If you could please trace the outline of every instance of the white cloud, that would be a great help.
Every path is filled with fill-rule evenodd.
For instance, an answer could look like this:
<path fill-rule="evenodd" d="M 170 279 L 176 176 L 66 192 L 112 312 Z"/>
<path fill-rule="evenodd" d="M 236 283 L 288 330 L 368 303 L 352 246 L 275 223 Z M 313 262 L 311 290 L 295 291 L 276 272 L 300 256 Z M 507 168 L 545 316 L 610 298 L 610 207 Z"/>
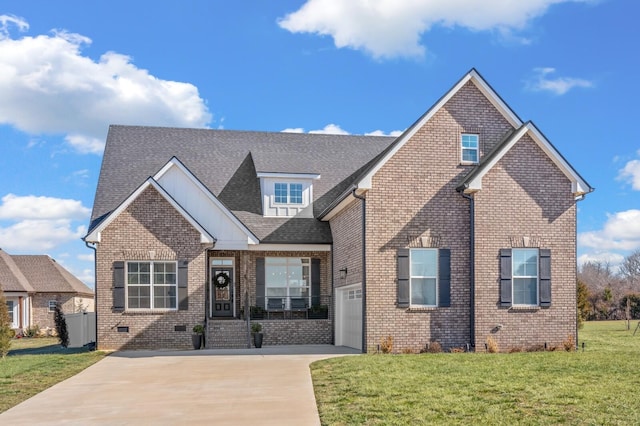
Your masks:
<path fill-rule="evenodd" d="M 596 262 L 600 263 L 609 264 L 612 268 L 616 270 L 623 261 L 625 257 L 621 254 L 609 252 L 594 252 L 592 253 L 586 253 L 578 257 L 577 261 L 580 266 L 588 262 Z"/>
<path fill-rule="evenodd" d="M 19 196 L 12 194 L 8 194 L 2 198 L 2 204 L 0 204 L 0 219 L 26 220 L 27 219 L 45 220 L 68 219 L 86 220 L 89 216 L 91 212 L 89 208 L 83 206 L 81 202 L 76 200 L 31 195 L 27 196 Z"/>
<path fill-rule="evenodd" d="M 526 83 L 528 89 L 535 91 L 547 91 L 557 95 L 562 95 L 574 88 L 590 88 L 594 86 L 593 82 L 586 79 L 566 77 L 550 78 L 550 75 L 556 72 L 555 68 L 545 67 L 547 68 L 535 68 L 533 78 Z"/>
<path fill-rule="evenodd" d="M 204 127 L 210 122 L 212 117 L 198 91 L 192 84 L 159 79 L 143 69 L 137 68 L 128 56 L 112 52 L 105 52 L 97 62 L 81 53 L 82 48 L 91 43 L 90 39 L 81 35 L 60 31 L 47 35 L 27 36 L 20 38 L 10 38 L 9 24 L 16 25 L 21 32 L 29 28 L 23 19 L 8 15 L 0 15 L 0 124 L 8 124 L 30 134 L 53 133 L 65 134 L 68 145 L 83 153 L 101 153 L 109 124 L 127 124 Z"/>
<path fill-rule="evenodd" d="M 582 247 L 587 247 L 602 250 L 634 250 L 640 248 L 640 210 L 634 209 L 618 212 L 609 216 L 602 230 L 585 232 L 578 235 L 578 244 Z"/>
<path fill-rule="evenodd" d="M 283 130 L 280 132 L 287 133 L 304 133 L 304 129 L 302 128 L 287 128 Z"/>
<path fill-rule="evenodd" d="M 589 1 L 587 0 L 538 0 L 516 1 L 492 0 L 479 1 L 475 0 L 362 0 L 355 1 L 334 0 L 308 0 L 301 8 L 279 19 L 278 24 L 283 28 L 293 33 L 311 33 L 331 36 L 337 48 L 348 47 L 354 49 L 363 50 L 377 58 L 401 56 L 417 57 L 424 56 L 425 48 L 420 37 L 436 25 L 450 28 L 460 27 L 476 31 L 496 31 L 502 34 L 510 34 L 514 31 L 523 29 L 533 19 L 544 14 L 550 5 L 571 1 Z"/>
<path fill-rule="evenodd" d="M 77 255 L 77 259 L 83 261 L 89 262 L 93 262 L 94 260 L 94 255 L 92 254 L 80 254 L 82 255 Z"/>
<path fill-rule="evenodd" d="M 364 134 L 367 136 L 390 136 L 397 137 L 399 136 L 404 132 L 399 130 L 392 131 L 388 134 L 381 130 L 375 130 L 375 131 L 367 133 Z"/>
<path fill-rule="evenodd" d="M 349 135 L 350 133 L 342 129 L 339 125 L 333 124 L 328 124 L 322 129 L 309 131 L 310 134 L 330 134 L 345 135 Z"/>
<path fill-rule="evenodd" d="M 640 160 L 632 160 L 627 162 L 625 166 L 619 171 L 618 179 L 623 180 L 632 185 L 633 190 L 640 190 Z"/>
<path fill-rule="evenodd" d="M 74 240 L 78 240 L 86 234 L 86 227 L 81 225 L 72 230 L 71 221 L 66 219 L 46 220 L 30 220 L 23 220 L 8 227 L 0 227 L 0 247 L 8 251 L 21 251 L 25 250 L 39 252 L 50 250 L 59 245 Z"/>

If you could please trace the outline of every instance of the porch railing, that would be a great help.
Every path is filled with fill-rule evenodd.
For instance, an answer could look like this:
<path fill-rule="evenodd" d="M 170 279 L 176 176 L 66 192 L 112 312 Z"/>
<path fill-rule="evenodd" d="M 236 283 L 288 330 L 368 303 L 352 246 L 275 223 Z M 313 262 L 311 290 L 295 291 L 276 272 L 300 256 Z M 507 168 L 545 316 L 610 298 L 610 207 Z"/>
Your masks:
<path fill-rule="evenodd" d="M 327 295 L 319 295 L 321 296 L 301 297 L 267 296 L 256 301 L 256 304 L 250 307 L 251 313 L 251 319 L 326 319 L 330 318 L 331 302 L 331 296 Z"/>

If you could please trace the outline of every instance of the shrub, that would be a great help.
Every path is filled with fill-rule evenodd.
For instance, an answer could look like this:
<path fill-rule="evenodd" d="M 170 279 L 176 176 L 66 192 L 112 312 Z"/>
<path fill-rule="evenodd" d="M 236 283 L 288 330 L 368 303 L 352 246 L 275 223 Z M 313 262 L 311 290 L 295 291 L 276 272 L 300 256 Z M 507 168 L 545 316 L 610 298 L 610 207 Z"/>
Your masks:
<path fill-rule="evenodd" d="M 566 339 L 562 342 L 562 345 L 565 351 L 570 352 L 576 351 L 575 350 L 575 342 L 573 334 L 569 334 Z"/>
<path fill-rule="evenodd" d="M 392 352 L 393 348 L 393 337 L 389 335 L 383 338 L 382 338 L 380 346 L 382 353 L 387 354 Z"/>
<path fill-rule="evenodd" d="M 203 325 L 201 324 L 197 324 L 192 328 L 193 333 L 198 334 L 204 334 L 205 329 Z"/>
<path fill-rule="evenodd" d="M 9 351 L 11 344 L 11 339 L 15 333 L 13 331 L 11 328 L 10 318 L 6 301 L 4 294 L 0 288 L 0 357 L 5 358 Z"/>
<path fill-rule="evenodd" d="M 486 344 L 487 352 L 492 353 L 498 353 L 499 349 L 498 345 L 496 341 L 492 336 L 488 336 Z"/>
<path fill-rule="evenodd" d="M 69 339 L 66 321 L 64 315 L 57 305 L 55 309 L 54 319 L 59 342 L 64 348 L 68 347 Z"/>
<path fill-rule="evenodd" d="M 404 354 L 413 354 L 416 352 L 411 348 L 403 348 L 401 352 Z"/>
<path fill-rule="evenodd" d="M 23 333 L 24 337 L 34 338 L 40 336 L 40 329 L 39 325 L 36 324 L 25 329 Z"/>
<path fill-rule="evenodd" d="M 545 346 L 542 344 L 535 344 L 537 345 L 533 345 L 527 348 L 527 352 L 541 352 L 545 351 Z"/>
<path fill-rule="evenodd" d="M 262 330 L 262 326 L 261 324 L 257 322 L 253 322 L 251 325 L 251 329 L 252 333 L 260 333 Z"/>
<path fill-rule="evenodd" d="M 465 352 L 465 348 L 463 347 L 452 347 L 450 350 L 451 353 L 463 353 Z"/>
<path fill-rule="evenodd" d="M 436 341 L 435 341 L 427 343 L 427 348 L 426 348 L 428 353 L 439 353 L 443 352 L 443 349 L 440 343 Z"/>
<path fill-rule="evenodd" d="M 524 347 L 518 346 L 514 346 L 516 347 L 511 347 L 508 352 L 511 353 L 517 353 L 524 352 Z"/>

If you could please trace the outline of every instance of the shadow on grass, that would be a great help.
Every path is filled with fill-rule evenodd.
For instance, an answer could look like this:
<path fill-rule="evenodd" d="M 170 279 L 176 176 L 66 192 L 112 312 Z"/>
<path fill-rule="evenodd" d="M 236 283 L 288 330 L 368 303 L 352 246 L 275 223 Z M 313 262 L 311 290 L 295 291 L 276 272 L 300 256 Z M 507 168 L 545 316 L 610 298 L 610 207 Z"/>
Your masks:
<path fill-rule="evenodd" d="M 91 346 L 87 346 L 78 348 L 65 348 L 59 344 L 50 345 L 32 348 L 26 348 L 10 350 L 7 356 L 30 355 L 55 354 L 76 354 L 80 353 L 89 352 L 93 349 Z"/>

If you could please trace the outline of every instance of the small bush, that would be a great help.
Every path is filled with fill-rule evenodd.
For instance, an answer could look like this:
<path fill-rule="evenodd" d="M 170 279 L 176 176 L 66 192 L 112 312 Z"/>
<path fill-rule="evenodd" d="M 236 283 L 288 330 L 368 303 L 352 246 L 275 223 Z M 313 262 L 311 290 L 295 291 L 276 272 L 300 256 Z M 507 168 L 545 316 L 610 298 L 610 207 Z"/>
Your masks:
<path fill-rule="evenodd" d="M 576 351 L 575 350 L 575 342 L 573 334 L 569 334 L 565 340 L 563 341 L 562 345 L 565 351 L 570 352 Z"/>
<path fill-rule="evenodd" d="M 251 325 L 251 329 L 252 333 L 260 333 L 262 330 L 262 326 L 261 324 L 257 322 L 253 322 Z"/>
<path fill-rule="evenodd" d="M 452 347 L 450 350 L 451 353 L 463 353 L 465 352 L 465 348 L 463 347 Z"/>
<path fill-rule="evenodd" d="M 439 342 L 435 341 L 428 343 L 427 348 L 427 352 L 430 353 L 439 353 L 443 352 L 443 350 L 442 346 Z"/>
<path fill-rule="evenodd" d="M 39 325 L 36 324 L 25 329 L 23 333 L 24 337 L 34 338 L 36 337 L 40 337 L 40 333 L 41 333 Z"/>
<path fill-rule="evenodd" d="M 487 349 L 487 352 L 492 353 L 498 353 L 499 349 L 498 345 L 496 341 L 492 336 L 488 336 L 487 339 L 486 345 Z"/>
<path fill-rule="evenodd" d="M 4 294 L 0 288 L 0 357 L 5 358 L 9 351 L 11 344 L 11 339 L 15 333 L 13 331 L 11 328 L 10 318 Z"/>
<path fill-rule="evenodd" d="M 401 352 L 403 353 L 401 354 L 413 354 L 416 352 L 411 348 L 403 348 Z"/>
<path fill-rule="evenodd" d="M 387 354 L 392 352 L 393 348 L 393 337 L 389 335 L 383 338 L 382 338 L 380 346 L 382 353 Z"/>
<path fill-rule="evenodd" d="M 514 347 L 511 347 L 508 352 L 511 353 L 517 353 L 524 352 L 524 347 L 518 346 Z"/>
<path fill-rule="evenodd" d="M 57 305 L 55 309 L 54 319 L 59 342 L 64 348 L 68 347 L 69 343 L 69 339 L 66 321 L 64 315 Z"/>
<path fill-rule="evenodd" d="M 526 352 L 541 352 L 545 351 L 545 348 L 543 344 L 535 344 L 537 345 L 533 345 L 527 348 Z"/>

